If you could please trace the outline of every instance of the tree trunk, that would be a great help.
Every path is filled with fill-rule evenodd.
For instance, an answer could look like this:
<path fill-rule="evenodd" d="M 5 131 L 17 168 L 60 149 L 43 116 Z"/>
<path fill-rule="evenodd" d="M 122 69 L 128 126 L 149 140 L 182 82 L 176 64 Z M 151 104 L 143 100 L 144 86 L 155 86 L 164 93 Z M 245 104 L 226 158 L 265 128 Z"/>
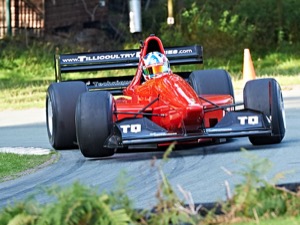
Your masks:
<path fill-rule="evenodd" d="M 6 0 L 6 18 L 7 32 L 7 36 L 11 37 L 12 35 L 11 19 L 11 0 Z"/>

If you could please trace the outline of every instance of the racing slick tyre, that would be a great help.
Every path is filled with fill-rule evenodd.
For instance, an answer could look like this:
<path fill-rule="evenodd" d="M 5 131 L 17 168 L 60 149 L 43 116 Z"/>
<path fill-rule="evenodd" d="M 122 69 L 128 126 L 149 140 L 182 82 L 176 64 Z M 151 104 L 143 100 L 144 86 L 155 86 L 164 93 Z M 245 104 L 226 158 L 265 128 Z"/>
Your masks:
<path fill-rule="evenodd" d="M 225 95 L 231 95 L 234 99 L 234 92 L 231 78 L 227 71 L 225 70 L 217 69 L 213 69 L 211 70 L 198 70 L 194 71 L 189 75 L 188 82 L 198 95 L 208 94 Z"/>
<path fill-rule="evenodd" d="M 87 88 L 84 82 L 76 81 L 72 81 L 70 82 L 52 83 L 48 88 L 46 98 L 46 118 L 47 130 L 49 141 L 53 148 L 58 150 L 61 149 L 70 149 L 79 148 L 76 144 L 75 116 L 75 111 L 77 100 L 80 94 L 87 91 Z"/>
<path fill-rule="evenodd" d="M 272 135 L 254 136 L 249 136 L 249 139 L 252 144 L 255 145 L 273 144 L 280 143 L 284 137 L 286 128 L 285 115 L 284 104 L 281 90 L 280 86 L 276 80 L 272 78 L 265 78 L 263 79 L 251 80 L 246 83 L 243 93 L 244 97 L 244 103 L 245 109 L 249 109 L 259 111 L 264 113 L 271 121 Z"/>
<path fill-rule="evenodd" d="M 75 120 L 77 140 L 79 145 L 80 150 L 85 157 L 105 157 L 110 156 L 114 154 L 114 149 L 104 148 L 103 146 L 111 131 L 113 126 L 113 112 L 115 108 L 115 104 L 113 96 L 109 92 L 105 91 L 96 91 L 92 92 L 88 92 L 84 93 L 79 97 L 76 108 Z"/>

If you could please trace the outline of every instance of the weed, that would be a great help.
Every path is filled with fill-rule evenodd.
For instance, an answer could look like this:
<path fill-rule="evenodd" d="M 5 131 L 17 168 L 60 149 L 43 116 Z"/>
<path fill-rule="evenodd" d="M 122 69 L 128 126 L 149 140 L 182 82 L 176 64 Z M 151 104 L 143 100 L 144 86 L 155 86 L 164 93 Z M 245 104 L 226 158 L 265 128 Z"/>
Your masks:
<path fill-rule="evenodd" d="M 262 219 L 276 218 L 281 217 L 298 215 L 300 203 L 300 199 L 297 193 L 291 192 L 284 188 L 276 187 L 275 183 L 279 178 L 283 177 L 283 174 L 278 174 L 273 180 L 269 181 L 266 178 L 272 164 L 268 159 L 259 157 L 242 149 L 245 155 L 247 160 L 244 164 L 244 169 L 236 173 L 244 178 L 244 180 L 241 184 L 236 185 L 234 195 L 224 203 L 222 203 L 223 215 L 217 216 L 214 219 L 215 222 L 220 223 L 236 221 L 244 221 L 251 220 L 258 221 Z"/>
<path fill-rule="evenodd" d="M 185 198 L 189 203 L 187 208 L 184 203 L 176 194 L 164 173 L 162 168 L 164 164 L 168 162 L 168 158 L 172 151 L 176 143 L 174 141 L 168 148 L 163 155 L 163 159 L 160 164 L 157 164 L 155 158 L 152 165 L 156 167 L 159 175 L 159 184 L 156 195 L 157 200 L 157 204 L 154 208 L 154 212 L 149 217 L 147 224 L 152 225 L 158 225 L 181 224 L 196 224 L 200 219 L 198 212 L 198 209 L 196 209 L 192 198 L 190 193 L 186 191 L 180 186 L 178 188 Z"/>

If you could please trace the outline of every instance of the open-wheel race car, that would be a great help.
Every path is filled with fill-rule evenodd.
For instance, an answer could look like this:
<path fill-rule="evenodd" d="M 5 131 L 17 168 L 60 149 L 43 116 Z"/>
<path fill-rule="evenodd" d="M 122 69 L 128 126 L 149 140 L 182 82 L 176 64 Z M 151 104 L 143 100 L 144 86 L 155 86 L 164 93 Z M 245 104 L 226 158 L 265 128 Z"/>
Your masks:
<path fill-rule="evenodd" d="M 213 141 L 236 137 L 249 137 L 250 142 L 255 145 L 280 143 L 285 136 L 285 118 L 283 98 L 280 86 L 275 79 L 267 78 L 251 80 L 246 83 L 243 92 L 243 103 L 235 103 L 233 86 L 230 76 L 227 71 L 219 69 L 172 73 L 170 66 L 174 65 L 203 63 L 202 47 L 198 45 L 179 47 L 164 48 L 161 40 L 156 35 L 150 35 L 141 44 L 140 50 L 128 50 L 92 53 L 67 54 L 55 55 L 55 81 L 48 87 L 46 101 L 46 117 L 49 140 L 54 149 L 70 149 L 79 148 L 85 157 L 104 157 L 111 156 L 120 148 L 137 149 L 153 148 L 163 145 L 167 145 L 175 141 L 180 144 L 199 143 L 203 141 Z M 92 78 L 87 78 L 75 80 L 62 80 L 62 74 L 69 72 L 94 71 L 127 69 L 136 68 L 135 75 Z"/>

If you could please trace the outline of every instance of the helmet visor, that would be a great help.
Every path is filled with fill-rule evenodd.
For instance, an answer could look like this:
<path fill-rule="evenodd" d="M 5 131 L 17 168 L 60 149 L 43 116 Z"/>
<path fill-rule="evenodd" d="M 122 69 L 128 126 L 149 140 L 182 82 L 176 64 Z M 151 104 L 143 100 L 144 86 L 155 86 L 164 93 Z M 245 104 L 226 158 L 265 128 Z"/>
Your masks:
<path fill-rule="evenodd" d="M 162 65 L 154 65 L 156 66 L 152 66 L 145 68 L 144 66 L 143 71 L 146 76 L 147 75 L 158 74 L 164 72 L 164 66 Z"/>

